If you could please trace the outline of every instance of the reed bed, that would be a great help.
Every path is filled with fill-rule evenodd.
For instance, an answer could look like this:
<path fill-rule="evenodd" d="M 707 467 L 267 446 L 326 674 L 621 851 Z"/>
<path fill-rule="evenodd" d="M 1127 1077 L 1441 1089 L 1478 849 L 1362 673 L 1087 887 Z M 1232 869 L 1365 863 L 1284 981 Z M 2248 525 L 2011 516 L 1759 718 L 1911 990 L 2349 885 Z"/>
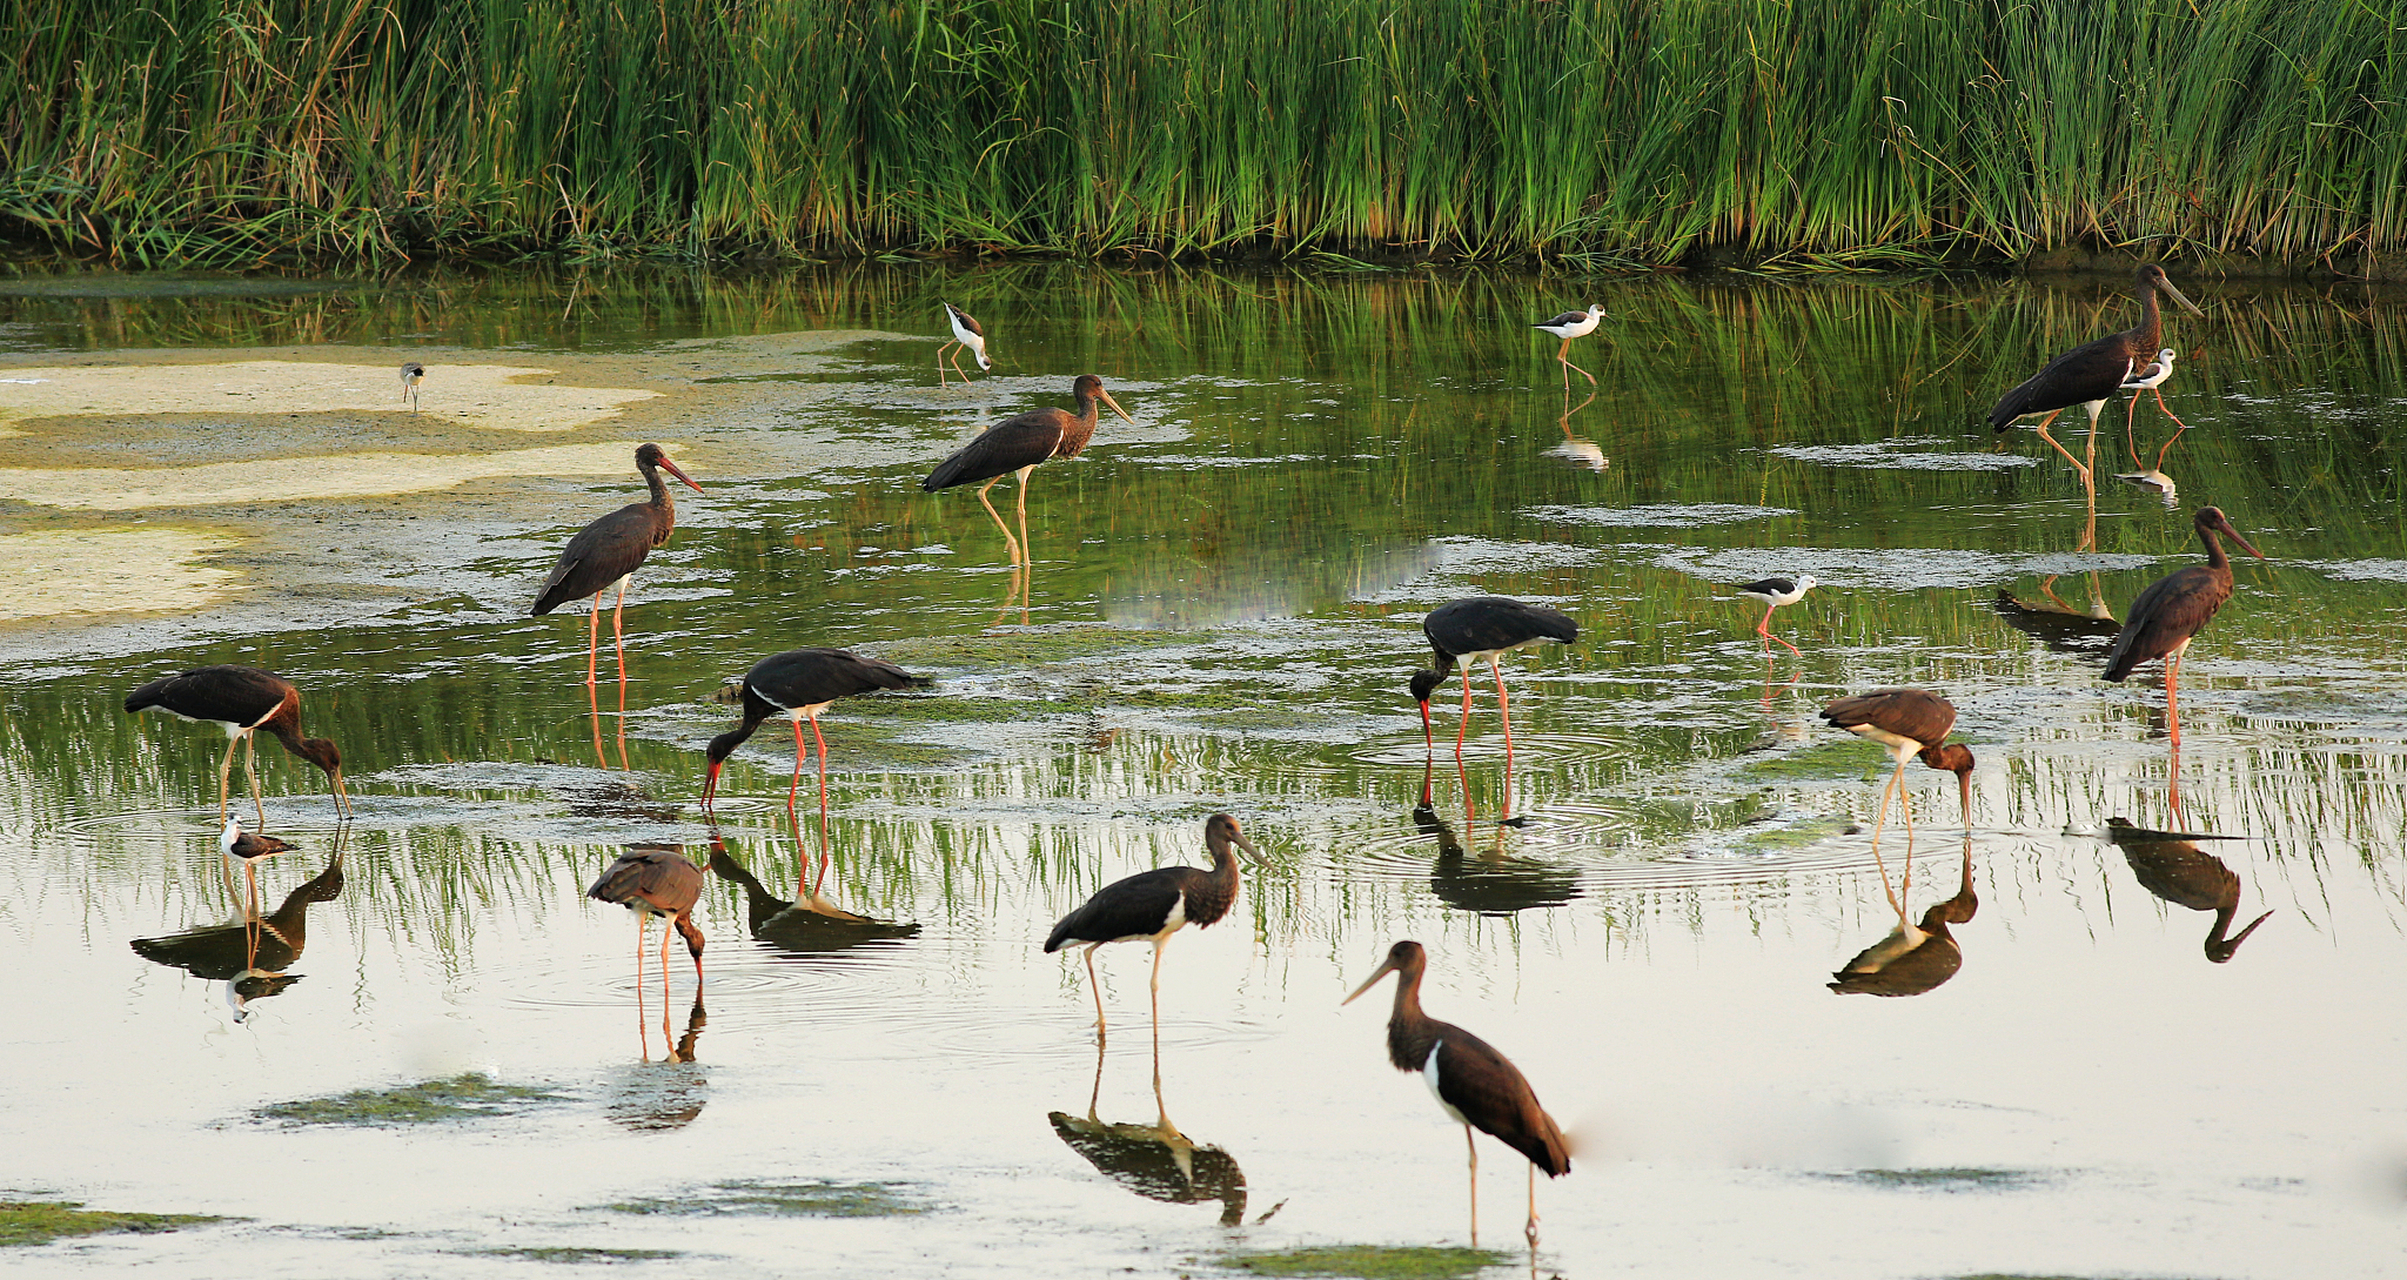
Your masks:
<path fill-rule="evenodd" d="M 0 51 L 25 83 L 0 99 L 0 233 L 133 263 L 242 263 L 281 257 L 386 262 L 429 253 L 808 257 L 975 249 L 1086 255 L 1321 254 L 1660 264 L 1719 254 L 1799 268 L 2018 258 L 2065 245 L 2367 265 L 2407 237 L 2407 29 L 2355 0 L 1823 0 L 1461 0 L 1416 6 L 1366 0 L 1119 0 L 1083 7 L 1018 0 L 164 0 L 58 0 L 0 11 Z"/>

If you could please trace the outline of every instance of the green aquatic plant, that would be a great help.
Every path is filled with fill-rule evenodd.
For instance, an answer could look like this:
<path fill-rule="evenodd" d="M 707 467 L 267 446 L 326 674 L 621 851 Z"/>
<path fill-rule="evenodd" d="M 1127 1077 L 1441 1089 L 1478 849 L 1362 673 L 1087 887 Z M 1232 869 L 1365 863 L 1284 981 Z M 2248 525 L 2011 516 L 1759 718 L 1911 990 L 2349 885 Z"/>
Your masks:
<path fill-rule="evenodd" d="M 0 1199 L 0 1247 L 41 1245 L 65 1238 L 122 1232 L 149 1233 L 171 1231 L 190 1226 L 223 1222 L 229 1219 L 204 1215 L 87 1210 L 77 1201 L 26 1200 Z"/>
<path fill-rule="evenodd" d="M 339 1095 L 274 1104 L 256 1110 L 258 1117 L 294 1125 L 397 1126 L 464 1120 L 514 1114 L 534 1104 L 564 1101 L 566 1096 L 541 1087 L 500 1083 L 476 1072 L 449 1078 L 426 1081 L 383 1090 L 358 1089 Z"/>
<path fill-rule="evenodd" d="M 780 1182 L 746 1180 L 716 1184 L 696 1194 L 672 1198 L 648 1198 L 606 1205 L 611 1212 L 641 1215 L 696 1215 L 829 1217 L 889 1217 L 921 1215 L 930 1208 L 907 1183 L 847 1183 L 823 1180 Z"/>
<path fill-rule="evenodd" d="M 1513 1261 L 1508 1255 L 1485 1249 L 1421 1246 L 1340 1245 L 1307 1247 L 1288 1251 L 1234 1254 L 1219 1260 L 1222 1267 L 1255 1275 L 1283 1277 L 1338 1276 L 1374 1280 L 1465 1280 L 1485 1268 L 1505 1265 Z"/>

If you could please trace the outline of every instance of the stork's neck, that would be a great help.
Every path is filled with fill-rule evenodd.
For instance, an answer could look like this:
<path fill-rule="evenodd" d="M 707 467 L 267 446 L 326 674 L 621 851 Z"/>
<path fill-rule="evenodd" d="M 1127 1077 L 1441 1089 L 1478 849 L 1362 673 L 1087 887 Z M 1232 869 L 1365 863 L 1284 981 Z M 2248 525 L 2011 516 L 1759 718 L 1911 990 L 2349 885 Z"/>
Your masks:
<path fill-rule="evenodd" d="M 2142 312 L 2141 324 L 2132 332 L 2135 348 L 2150 353 L 2149 358 L 2154 359 L 2153 353 L 2160 349 L 2162 335 L 2160 307 L 2157 290 L 2152 282 L 2143 282 L 2136 291 Z"/>
<path fill-rule="evenodd" d="M 2196 528 L 2207 552 L 2209 569 L 2219 576 L 2229 577 L 2231 573 L 2229 559 L 2213 527 L 2201 524 Z"/>
<path fill-rule="evenodd" d="M 650 494 L 649 504 L 657 514 L 657 521 L 664 530 L 673 528 L 675 519 L 673 496 L 655 464 L 646 463 L 641 469 Z"/>

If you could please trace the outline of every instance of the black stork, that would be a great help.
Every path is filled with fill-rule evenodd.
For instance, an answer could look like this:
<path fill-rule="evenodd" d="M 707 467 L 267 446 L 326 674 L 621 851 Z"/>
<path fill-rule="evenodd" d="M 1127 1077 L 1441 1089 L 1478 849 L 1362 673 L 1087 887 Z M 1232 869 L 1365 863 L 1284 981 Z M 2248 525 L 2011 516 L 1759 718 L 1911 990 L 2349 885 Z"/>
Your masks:
<path fill-rule="evenodd" d="M 960 349 L 969 349 L 982 371 L 991 370 L 992 362 L 986 350 L 986 336 L 981 324 L 964 311 L 945 300 L 943 304 L 954 339 L 940 348 L 937 354 L 941 386 L 946 356 L 951 353 L 953 373 L 962 377 L 966 387 L 968 380 L 957 361 Z"/>
<path fill-rule="evenodd" d="M 1971 832 L 1965 832 L 1959 889 L 1953 897 L 1931 904 L 1917 926 L 1900 910 L 1897 925 L 1880 941 L 1858 953 L 1833 974 L 1827 988 L 1835 993 L 1901 997 L 1923 994 L 1950 980 L 1962 967 L 1961 951 L 1948 926 L 1972 921 L 1979 906 L 1973 882 Z"/>
<path fill-rule="evenodd" d="M 1061 918 L 1047 938 L 1043 949 L 1047 955 L 1073 944 L 1086 944 L 1085 961 L 1096 1003 L 1098 1040 L 1106 1034 L 1104 1008 L 1093 964 L 1094 952 L 1107 943 L 1144 940 L 1154 944 L 1151 989 L 1158 1095 L 1159 971 L 1162 954 L 1171 936 L 1188 924 L 1206 928 L 1225 917 L 1239 892 L 1241 876 L 1234 850 L 1240 849 L 1258 864 L 1262 858 L 1231 815 L 1214 813 L 1205 823 L 1205 842 L 1213 864 L 1209 872 L 1189 866 L 1157 868 L 1114 881 Z"/>
<path fill-rule="evenodd" d="M 704 883 L 704 872 L 672 846 L 635 845 L 615 859 L 587 891 L 588 898 L 624 906 L 639 917 L 636 984 L 640 1002 L 642 986 L 641 968 L 651 918 L 664 917 L 669 922 L 663 933 L 661 963 L 665 1002 L 666 966 L 670 927 L 685 940 L 700 983 L 702 976 L 701 959 L 706 940 L 690 917 Z"/>
<path fill-rule="evenodd" d="M 2160 291 L 2194 314 L 2204 314 L 2169 281 L 2160 265 L 2150 263 L 2137 269 L 2134 291 L 2143 314 L 2140 323 L 2131 329 L 2102 337 L 2060 354 L 2029 379 L 2005 393 L 1988 414 L 1993 430 L 2002 432 L 2023 416 L 2046 413 L 2038 425 L 2039 435 L 2074 466 L 2085 487 L 2094 496 L 2093 470 L 2099 413 L 2135 369 L 2161 351 L 2162 325 L 2157 295 Z M 2077 459 L 2046 430 L 2061 411 L 2077 405 L 2085 409 L 2090 425 L 2089 465 Z"/>
<path fill-rule="evenodd" d="M 1099 421 L 1098 401 L 1110 406 L 1122 419 L 1134 422 L 1105 389 L 1100 378 L 1090 374 L 1077 377 L 1071 390 L 1079 412 L 1047 407 L 1010 417 L 988 428 L 938 465 L 921 483 L 927 493 L 983 481 L 978 497 L 1005 536 L 1014 566 L 1025 563 L 1027 485 L 1034 467 L 1051 459 L 1075 457 L 1088 446 Z M 988 493 L 1004 476 L 1018 474 L 1018 512 L 1020 536 L 1017 540 L 989 500 Z"/>
<path fill-rule="evenodd" d="M 425 373 L 425 365 L 416 361 L 406 361 L 400 366 L 399 377 L 404 401 L 409 404 L 414 413 L 418 410 L 418 386 Z"/>
<path fill-rule="evenodd" d="M 1773 577 L 1737 587 L 1737 594 L 1767 604 L 1766 612 L 1759 624 L 1758 632 L 1764 639 L 1767 652 L 1770 642 L 1777 640 L 1801 657 L 1800 653 L 1792 643 L 1769 632 L 1769 623 L 1775 610 L 1780 607 L 1796 604 L 1818 583 L 1812 575 L 1801 575 L 1795 578 Z"/>
<path fill-rule="evenodd" d="M 288 681 L 260 669 L 240 665 L 211 665 L 147 682 L 127 696 L 123 705 L 128 715 L 154 709 L 187 721 L 213 721 L 223 725 L 231 741 L 221 764 L 220 818 L 226 818 L 229 803 L 230 771 L 237 745 L 245 746 L 245 766 L 254 797 L 259 825 L 265 827 L 263 802 L 255 769 L 255 734 L 263 729 L 278 739 L 290 753 L 315 765 L 327 773 L 342 816 L 347 820 L 351 812 L 343 780 L 340 753 L 331 739 L 303 737 L 300 731 L 300 691 Z"/>
<path fill-rule="evenodd" d="M 1433 669 L 1414 673 L 1408 685 L 1423 717 L 1425 736 L 1424 806 L 1432 803 L 1431 770 L 1434 748 L 1429 715 L 1429 698 L 1450 672 L 1459 671 L 1463 686 L 1463 698 L 1455 755 L 1460 769 L 1471 703 L 1470 669 L 1483 658 L 1490 666 L 1496 682 L 1505 734 L 1508 817 L 1513 745 L 1510 730 L 1509 704 L 1499 661 L 1503 654 L 1549 642 L 1569 644 L 1577 640 L 1577 623 L 1558 610 L 1505 597 L 1483 596 L 1454 600 L 1429 612 L 1422 627 L 1434 653 Z"/>
<path fill-rule="evenodd" d="M 1547 320 L 1535 323 L 1532 328 L 1562 339 L 1558 352 L 1558 361 L 1563 367 L 1563 387 L 1568 392 L 1568 378 L 1571 371 L 1578 371 L 1595 386 L 1596 382 L 1592 374 L 1568 361 L 1567 354 L 1571 340 L 1591 333 L 1596 329 L 1603 313 L 1602 304 L 1592 304 L 1584 311 L 1566 311 Z"/>
<path fill-rule="evenodd" d="M 1544 1110 L 1523 1074 L 1497 1050 L 1463 1028 L 1430 1018 L 1421 1008 L 1419 994 L 1426 966 L 1426 953 L 1416 941 L 1396 942 L 1382 965 L 1342 1003 L 1351 1003 L 1391 972 L 1399 975 L 1387 1036 L 1390 1060 L 1397 1070 L 1419 1073 L 1446 1114 L 1464 1127 L 1470 1164 L 1472 1245 L 1477 1248 L 1477 1149 L 1472 1129 L 1484 1130 L 1531 1161 L 1526 1239 L 1535 1248 L 1538 1218 L 1534 1200 L 1534 1174 L 1543 1169 L 1552 1179 L 1570 1172 L 1569 1147 L 1560 1128 Z"/>
<path fill-rule="evenodd" d="M 714 800 L 717 780 L 724 761 L 768 719 L 782 717 L 793 723 L 796 755 L 793 778 L 789 792 L 789 817 L 800 825 L 794 811 L 803 759 L 802 724 L 810 722 L 818 763 L 822 848 L 819 878 L 823 880 L 829 858 L 827 779 L 824 742 L 817 715 L 840 698 L 882 690 L 931 688 L 933 678 L 913 675 L 888 662 L 834 648 L 801 648 L 774 654 L 757 662 L 732 690 L 732 698 L 743 708 L 740 726 L 712 738 L 706 749 L 707 771 L 703 805 L 707 809 Z"/>
<path fill-rule="evenodd" d="M 1888 747 L 1898 766 L 1884 791 L 1876 822 L 1872 850 L 1889 902 L 1903 920 L 1905 908 L 1896 891 L 1890 889 L 1879 853 L 1879 839 L 1892 793 L 1897 794 L 1911 841 L 1912 819 L 1902 782 L 1906 760 L 1917 755 L 1931 768 L 1956 774 L 1966 829 L 1970 823 L 1969 779 L 1976 763 L 1970 750 L 1961 744 L 1944 745 L 1958 713 L 1948 699 L 1921 689 L 1884 689 L 1835 700 L 1819 713 L 1829 724 Z M 1910 854 L 1904 885 L 1910 891 Z"/>
<path fill-rule="evenodd" d="M 568 542 L 529 613 L 538 617 L 576 599 L 590 597 L 588 689 L 596 682 L 599 602 L 614 585 L 618 592 L 613 621 L 621 684 L 625 682 L 622 613 L 627 584 L 633 572 L 645 562 L 651 550 L 667 543 L 675 526 L 674 502 L 658 471 L 664 470 L 699 493 L 703 491 L 653 443 L 644 443 L 635 452 L 635 463 L 651 492 L 648 501 L 628 505 L 587 525 Z"/>
<path fill-rule="evenodd" d="M 2193 525 L 2208 554 L 2207 564 L 2187 566 L 2147 586 L 2133 602 L 2109 652 L 2104 680 L 2120 683 L 2139 665 L 2158 658 L 2166 658 L 2165 681 L 2169 734 L 2176 745 L 2179 740 L 2177 690 L 2180 661 L 2193 636 L 2205 626 L 2233 594 L 2234 581 L 2229 559 L 2216 534 L 2228 535 L 2239 546 L 2261 560 L 2265 557 L 2236 530 L 2220 508 L 2209 506 L 2196 512 Z"/>

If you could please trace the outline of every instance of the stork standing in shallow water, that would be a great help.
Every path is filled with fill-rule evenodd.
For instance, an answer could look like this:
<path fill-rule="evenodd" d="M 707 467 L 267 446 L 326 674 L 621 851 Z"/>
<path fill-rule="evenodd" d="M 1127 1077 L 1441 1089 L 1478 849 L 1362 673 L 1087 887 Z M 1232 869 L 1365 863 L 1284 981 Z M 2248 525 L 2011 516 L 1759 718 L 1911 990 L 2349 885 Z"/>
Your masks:
<path fill-rule="evenodd" d="M 1899 892 L 1890 888 L 1879 852 L 1879 839 L 1892 793 L 1898 796 L 1908 832 L 1909 852 L 1903 890 L 1910 894 L 1912 820 L 1902 783 L 1906 760 L 1917 755 L 1931 768 L 1954 773 L 1958 778 L 1965 825 L 1969 832 L 1969 777 L 1976 764 L 1972 753 L 1961 744 L 1943 745 L 1956 720 L 1956 708 L 1944 697 L 1919 689 L 1883 689 L 1830 702 L 1819 714 L 1830 724 L 1888 747 L 1897 767 L 1883 793 L 1871 847 L 1886 895 L 1903 922 L 1906 913 Z"/>
<path fill-rule="evenodd" d="M 935 684 L 932 678 L 913 675 L 890 663 L 833 648 L 801 648 L 772 655 L 753 665 L 732 693 L 744 711 L 740 726 L 714 737 L 706 747 L 707 773 L 702 805 L 708 810 L 713 801 L 722 763 L 769 718 L 785 718 L 793 723 L 796 757 L 788 804 L 790 818 L 797 824 L 797 847 L 801 844 L 795 807 L 803 758 L 802 723 L 810 722 L 818 760 L 822 850 L 819 878 L 823 882 L 830 855 L 825 749 L 817 715 L 840 698 L 886 689 L 925 689 Z"/>
<path fill-rule="evenodd" d="M 1480 1038 L 1459 1027 L 1428 1017 L 1420 1006 L 1419 993 L 1426 966 L 1426 953 L 1417 941 L 1396 942 L 1384 963 L 1342 1003 L 1351 1003 L 1392 971 L 1399 976 L 1387 1034 L 1389 1057 L 1396 1070 L 1419 1073 L 1446 1114 L 1464 1127 L 1470 1165 L 1471 1242 L 1477 1248 L 1477 1147 L 1471 1130 L 1486 1131 L 1530 1160 L 1529 1211 L 1524 1233 L 1533 1250 L 1538 1240 L 1533 1181 L 1538 1170 L 1556 1178 L 1570 1171 L 1570 1154 L 1564 1134 L 1539 1103 L 1525 1077 L 1514 1064 Z"/>
<path fill-rule="evenodd" d="M 1499 662 L 1503 654 L 1549 642 L 1569 644 L 1577 639 L 1577 624 L 1561 611 L 1505 597 L 1483 596 L 1458 599 L 1429 612 L 1422 627 L 1433 651 L 1433 669 L 1415 672 L 1408 683 L 1424 721 L 1425 761 L 1422 805 L 1432 804 L 1432 767 L 1434 748 L 1428 701 L 1449 672 L 1459 671 L 1464 689 L 1456 749 L 1458 775 L 1463 771 L 1462 755 L 1471 703 L 1470 669 L 1481 660 L 1487 661 L 1495 678 L 1504 726 L 1506 757 L 1506 816 L 1509 820 L 1513 745 L 1510 729 L 1509 704 Z"/>
<path fill-rule="evenodd" d="M 2135 327 L 2094 340 L 2056 356 L 2029 379 L 2005 393 L 1988 414 L 1993 430 L 2003 432 L 2022 416 L 2045 413 L 2037 428 L 2041 437 L 2073 466 L 2094 502 L 2094 469 L 2098 414 L 2136 368 L 2155 357 L 2162 347 L 2162 324 L 2157 294 L 2163 293 L 2194 314 L 2204 314 L 2169 281 L 2160 265 L 2148 263 L 2137 270 L 2134 289 L 2143 317 Z M 2076 458 L 2046 430 L 2066 407 L 2083 406 L 2089 418 L 2088 464 Z"/>
<path fill-rule="evenodd" d="M 2166 660 L 2165 683 L 2169 737 L 2179 748 L 2178 677 L 2181 659 L 2190 641 L 2231 597 L 2235 586 L 2230 562 L 2216 534 L 2222 533 L 2260 560 L 2265 557 L 2240 534 L 2219 508 L 2210 506 L 2197 511 L 2192 524 L 2209 557 L 2205 565 L 2190 565 L 2151 584 L 2136 597 L 2110 650 L 2104 680 L 2121 683 L 2141 664 L 2161 657 Z"/>
<path fill-rule="evenodd" d="M 1213 814 L 1205 824 L 1206 845 L 1213 864 L 1209 871 L 1187 866 L 1158 868 L 1116 880 L 1060 919 L 1045 942 L 1044 952 L 1049 955 L 1071 944 L 1084 944 L 1090 987 L 1096 1000 L 1098 1042 L 1105 1037 L 1105 1013 L 1093 963 L 1095 951 L 1107 943 L 1126 941 L 1151 941 L 1154 950 L 1151 981 L 1156 1096 L 1160 1095 L 1159 1054 L 1159 972 L 1163 951 L 1170 937 L 1188 923 L 1203 929 L 1223 919 L 1240 890 L 1241 875 L 1234 849 L 1259 862 L 1261 857 L 1230 814 Z M 1162 1127 L 1171 1128 L 1165 1111 Z"/>
<path fill-rule="evenodd" d="M 263 729 L 278 739 L 288 751 L 326 771 L 341 814 L 346 820 L 350 814 L 338 747 L 328 738 L 304 738 L 300 731 L 300 692 L 293 684 L 258 668 L 228 664 L 203 667 L 150 681 L 129 694 L 122 705 L 129 715 L 153 709 L 188 721 L 214 721 L 224 726 L 230 740 L 220 771 L 220 819 L 225 820 L 229 805 L 230 771 L 237 745 L 245 748 L 245 767 L 255 801 L 258 824 L 264 828 L 264 808 L 255 767 L 255 734 Z"/>
<path fill-rule="evenodd" d="M 588 691 L 597 683 L 599 601 L 615 585 L 618 595 L 612 618 L 623 700 L 625 679 L 622 613 L 627 586 L 633 572 L 645 562 L 650 551 L 667 543 L 675 527 L 674 502 L 658 471 L 664 470 L 699 493 L 701 488 L 668 459 L 658 443 L 644 443 L 635 452 L 635 464 L 651 492 L 648 501 L 627 505 L 586 525 L 565 547 L 529 613 L 539 617 L 570 601 L 590 596 Z"/>
<path fill-rule="evenodd" d="M 1603 310 L 1600 304 L 1593 304 L 1584 311 L 1567 311 L 1533 325 L 1534 329 L 1561 338 L 1561 344 L 1558 351 L 1558 361 L 1563 367 L 1563 387 L 1567 391 L 1569 372 L 1578 371 L 1595 386 L 1596 382 L 1592 374 L 1568 361 L 1567 353 L 1572 340 L 1593 332 L 1599 324 Z"/>
<path fill-rule="evenodd" d="M 1051 459 L 1076 457 L 1089 443 L 1099 422 L 1099 401 L 1127 421 L 1134 422 L 1103 387 L 1100 378 L 1091 374 L 1078 376 L 1071 390 L 1079 412 L 1048 407 L 1020 414 L 996 423 L 939 464 L 921 483 L 927 493 L 985 480 L 977 495 L 1003 533 L 1014 566 L 1026 563 L 1026 493 L 1034 467 Z M 1005 476 L 1018 474 L 1019 539 L 1014 540 L 1011 529 L 992 505 L 987 493 Z"/>
<path fill-rule="evenodd" d="M 696 1006 L 700 1006 L 701 958 L 706 940 L 690 917 L 705 880 L 701 869 L 684 857 L 675 845 L 633 845 L 610 865 L 586 892 L 590 899 L 625 906 L 639 918 L 635 984 L 638 1001 L 639 1025 L 643 1024 L 641 962 L 644 956 L 649 922 L 656 917 L 665 918 L 660 960 L 663 995 L 664 1038 L 669 1034 L 667 961 L 670 929 L 684 938 L 694 963 L 697 981 Z"/>

